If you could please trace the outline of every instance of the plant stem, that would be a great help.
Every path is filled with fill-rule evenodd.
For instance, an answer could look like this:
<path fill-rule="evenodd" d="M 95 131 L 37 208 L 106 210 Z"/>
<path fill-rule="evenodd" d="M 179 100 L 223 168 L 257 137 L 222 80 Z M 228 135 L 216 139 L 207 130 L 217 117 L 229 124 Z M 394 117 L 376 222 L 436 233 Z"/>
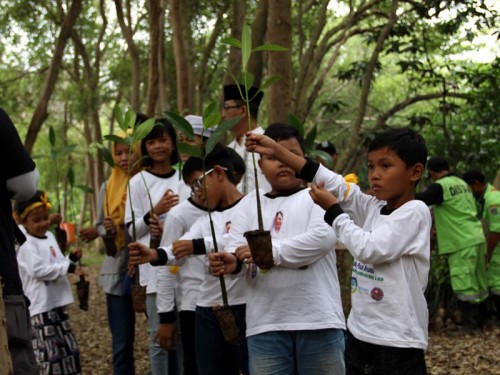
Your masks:
<path fill-rule="evenodd" d="M 211 214 L 211 210 L 207 201 L 207 210 L 209 218 L 211 233 L 213 242 L 214 252 L 217 253 L 218 251 L 218 247 L 215 233 L 215 229 L 212 218 Z M 219 276 L 219 278 L 223 303 L 224 306 L 229 306 L 228 302 L 227 291 L 224 276 Z M 203 179 L 203 186 L 205 197 L 208 197 L 206 182 L 204 177 Z M 203 171 L 205 171 L 205 158 L 202 159 L 203 167 Z"/>

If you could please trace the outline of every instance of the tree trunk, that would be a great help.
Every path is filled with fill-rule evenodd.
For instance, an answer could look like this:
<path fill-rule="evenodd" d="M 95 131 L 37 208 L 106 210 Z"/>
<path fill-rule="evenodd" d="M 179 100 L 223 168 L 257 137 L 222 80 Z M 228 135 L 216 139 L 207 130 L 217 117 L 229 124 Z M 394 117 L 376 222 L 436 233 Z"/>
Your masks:
<path fill-rule="evenodd" d="M 44 121 L 48 118 L 47 108 L 55 87 L 59 73 L 61 67 L 64 49 L 82 9 L 82 0 L 74 0 L 72 3 L 68 13 L 65 17 L 56 43 L 55 49 L 47 76 L 45 80 L 44 87 L 41 94 L 36 108 L 33 114 L 25 139 L 25 147 L 29 153 L 31 153 L 38 134 Z"/>
<path fill-rule="evenodd" d="M 260 0 L 257 7 L 252 27 L 252 44 L 253 48 L 264 43 L 268 25 L 268 16 L 269 0 Z M 252 54 L 248 63 L 248 72 L 254 75 L 254 86 L 259 87 L 261 86 L 264 68 L 264 63 L 266 54 L 262 52 Z"/>
<path fill-rule="evenodd" d="M 161 10 L 159 22 L 161 32 L 160 33 L 160 41 L 158 47 L 158 54 L 159 62 L 158 60 L 159 78 L 159 98 L 157 102 L 156 113 L 161 114 L 166 110 L 169 109 L 168 103 L 167 88 L 168 84 L 166 55 L 165 42 L 165 8 L 164 1 L 162 0 Z"/>
<path fill-rule="evenodd" d="M 130 17 L 127 17 L 129 23 L 126 23 L 121 0 L 114 0 L 117 19 L 127 44 L 128 50 L 131 59 L 132 69 L 131 74 L 132 88 L 131 86 L 130 103 L 131 107 L 136 111 L 140 111 L 140 85 L 141 81 L 140 66 L 140 59 L 139 50 L 133 39 L 134 33 Z M 131 13 L 129 8 L 127 9 L 128 16 Z M 127 1 L 128 6 L 131 4 Z"/>
<path fill-rule="evenodd" d="M 269 3 L 269 11 L 267 27 L 268 31 L 267 37 L 267 41 L 272 44 L 276 44 L 288 48 L 288 51 L 283 52 L 271 51 L 268 54 L 268 69 L 271 76 L 280 76 L 283 78 L 269 87 L 268 111 L 270 123 L 277 122 L 286 123 L 290 109 L 291 97 L 291 71 L 292 67 L 291 54 L 292 43 L 291 32 L 291 0 L 274 0 Z"/>
<path fill-rule="evenodd" d="M 173 33 L 173 48 L 176 68 L 177 104 L 179 113 L 182 115 L 189 113 L 192 109 L 191 97 L 192 97 L 190 89 L 192 86 L 190 79 L 188 57 L 184 32 L 182 2 L 181 0 L 170 0 L 170 12 L 169 17 Z"/>
<path fill-rule="evenodd" d="M 242 35 L 242 31 L 245 20 L 246 10 L 246 1 L 233 1 L 232 4 L 231 33 L 231 37 L 236 39 L 241 40 Z M 223 82 L 224 85 L 231 84 L 235 84 L 234 80 L 232 76 L 233 74 L 239 81 L 241 70 L 241 49 L 232 47 L 230 47 L 228 71 L 225 75 Z"/>
<path fill-rule="evenodd" d="M 146 114 L 149 116 L 155 116 L 155 112 L 159 95 L 159 60 L 160 62 L 159 53 L 159 44 L 161 40 L 160 32 L 161 28 L 159 23 L 160 19 L 160 12 L 163 10 L 157 0 L 148 0 L 148 10 L 150 25 L 150 43 L 149 48 L 148 81 Z"/>

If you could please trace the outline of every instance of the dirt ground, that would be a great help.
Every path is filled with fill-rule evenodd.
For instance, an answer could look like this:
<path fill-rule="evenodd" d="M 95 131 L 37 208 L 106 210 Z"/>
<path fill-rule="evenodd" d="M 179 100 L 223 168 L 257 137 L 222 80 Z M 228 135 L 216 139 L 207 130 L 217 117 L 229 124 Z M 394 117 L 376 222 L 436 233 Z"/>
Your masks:
<path fill-rule="evenodd" d="M 494 328 L 474 336 L 469 336 L 450 338 L 443 334 L 430 332 L 429 347 L 426 354 L 426 358 L 429 374 L 434 375 L 479 375 L 500 374 L 500 328 Z M 88 278 L 91 283 L 89 311 L 81 311 L 76 303 L 69 308 L 71 322 L 80 346 L 83 366 L 83 374 L 108 375 L 112 373 L 111 358 L 111 339 L 107 323 L 105 297 L 97 282 L 100 265 L 95 265 L 87 268 Z M 147 343 L 147 323 L 144 315 L 138 315 L 136 327 L 136 345 L 135 354 L 137 375 L 148 375 L 149 367 Z M 70 275 L 73 282 L 77 281 L 74 275 Z"/>

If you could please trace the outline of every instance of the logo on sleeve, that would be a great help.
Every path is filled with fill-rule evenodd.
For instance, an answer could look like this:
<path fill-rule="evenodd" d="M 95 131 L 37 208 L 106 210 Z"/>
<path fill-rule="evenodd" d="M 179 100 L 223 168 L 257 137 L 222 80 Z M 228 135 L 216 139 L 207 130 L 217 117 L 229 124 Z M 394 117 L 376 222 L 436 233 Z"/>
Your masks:
<path fill-rule="evenodd" d="M 383 299 L 384 295 L 383 290 L 379 288 L 376 287 L 372 289 L 370 293 L 372 299 L 376 301 L 380 301 Z"/>
<path fill-rule="evenodd" d="M 358 287 L 357 279 L 354 277 L 352 277 L 351 280 L 351 293 L 353 294 L 357 291 Z"/>
<path fill-rule="evenodd" d="M 494 216 L 498 215 L 498 206 L 496 205 L 494 206 L 490 206 L 490 213 L 493 217 Z"/>

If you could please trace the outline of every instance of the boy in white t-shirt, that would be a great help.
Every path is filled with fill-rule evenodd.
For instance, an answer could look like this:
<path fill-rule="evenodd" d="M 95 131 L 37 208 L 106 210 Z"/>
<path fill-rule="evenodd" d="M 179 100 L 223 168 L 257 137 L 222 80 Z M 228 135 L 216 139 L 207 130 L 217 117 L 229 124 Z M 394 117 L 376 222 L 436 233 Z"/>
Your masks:
<path fill-rule="evenodd" d="M 340 241 L 344 243 L 354 258 L 352 278 L 352 308 L 348 320 L 348 332 L 346 344 L 346 372 L 352 374 L 426 374 L 424 351 L 428 342 L 428 311 L 424 293 L 427 283 L 429 268 L 431 218 L 429 210 L 425 204 L 415 199 L 415 187 L 424 172 L 427 156 L 427 150 L 424 139 L 416 132 L 407 128 L 389 130 L 377 136 L 370 144 L 368 150 L 368 177 L 374 196 L 363 194 L 357 185 L 346 182 L 343 177 L 314 162 L 293 153 L 267 137 L 248 133 L 246 146 L 249 151 L 258 152 L 264 157 L 280 160 L 297 172 L 299 176 L 314 183 L 310 194 L 315 202 L 326 209 L 325 221 L 333 227 Z"/>
<path fill-rule="evenodd" d="M 335 252 L 331 251 L 336 239 L 334 231 L 323 220 L 324 210 L 310 199 L 309 190 L 303 180 L 296 177 L 294 171 L 273 157 L 263 156 L 259 161 L 259 167 L 272 188 L 270 192 L 259 191 L 264 229 L 270 231 L 272 238 L 274 267 L 267 271 L 263 271 L 251 262 L 251 254 L 243 233 L 258 228 L 255 191 L 243 199 L 240 210 L 231 226 L 229 242 L 225 249 L 226 253 L 209 253 L 212 274 L 238 273 L 244 262 L 249 266 L 244 268 L 247 284 L 247 339 L 251 374 L 285 374 L 290 375 L 344 374 L 344 339 L 345 319 L 343 314 L 336 268 Z M 264 133 L 283 147 L 301 158 L 305 155 L 302 140 L 295 128 L 282 124 L 271 124 Z"/>

